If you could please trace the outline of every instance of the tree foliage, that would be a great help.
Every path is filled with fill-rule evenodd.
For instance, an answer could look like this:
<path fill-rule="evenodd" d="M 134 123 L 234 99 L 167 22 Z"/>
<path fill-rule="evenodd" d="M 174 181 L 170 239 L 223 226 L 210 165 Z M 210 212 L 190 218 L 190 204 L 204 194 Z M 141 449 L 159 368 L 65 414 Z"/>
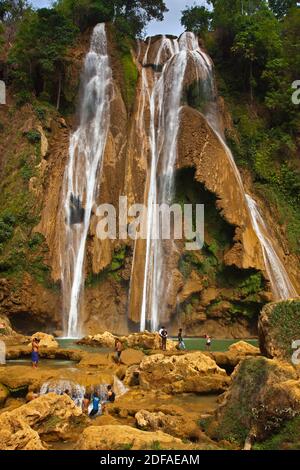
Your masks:
<path fill-rule="evenodd" d="M 212 17 L 212 13 L 204 6 L 195 6 L 189 7 L 182 11 L 181 23 L 183 27 L 184 26 L 187 31 L 191 31 L 199 35 L 203 35 L 209 30 L 211 22 Z"/>

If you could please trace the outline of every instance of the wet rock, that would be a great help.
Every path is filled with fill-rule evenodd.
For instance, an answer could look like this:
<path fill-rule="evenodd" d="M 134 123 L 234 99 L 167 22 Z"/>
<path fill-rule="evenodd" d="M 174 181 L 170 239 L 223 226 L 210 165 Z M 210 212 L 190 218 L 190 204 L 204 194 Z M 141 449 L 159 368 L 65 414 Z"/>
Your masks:
<path fill-rule="evenodd" d="M 76 446 L 76 449 L 81 450 L 119 450 L 129 448 L 133 450 L 144 449 L 152 449 L 155 443 L 160 443 L 160 447 L 166 449 L 176 449 L 178 446 L 183 444 L 181 440 L 173 437 L 160 431 L 154 432 L 148 432 L 136 429 L 130 426 L 114 425 L 107 425 L 103 426 L 90 426 L 84 430 Z"/>

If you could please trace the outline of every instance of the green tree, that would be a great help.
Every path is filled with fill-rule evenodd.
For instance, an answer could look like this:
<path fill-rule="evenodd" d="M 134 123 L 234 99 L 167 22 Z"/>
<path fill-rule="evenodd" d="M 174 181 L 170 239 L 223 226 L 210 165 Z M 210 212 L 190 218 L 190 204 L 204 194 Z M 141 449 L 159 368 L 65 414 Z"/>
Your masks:
<path fill-rule="evenodd" d="M 76 25 L 83 31 L 89 26 L 94 26 L 96 23 L 103 22 L 113 21 L 123 32 L 132 36 L 137 36 L 141 35 L 143 30 L 149 21 L 154 20 L 161 21 L 164 14 L 167 10 L 164 0 L 57 0 L 54 7 L 63 14 L 71 18 Z"/>
<path fill-rule="evenodd" d="M 277 18 L 280 19 L 287 15 L 290 9 L 297 6 L 297 0 L 269 0 L 269 5 L 271 9 L 274 13 Z"/>
<path fill-rule="evenodd" d="M 271 61 L 281 55 L 282 49 L 282 43 L 280 35 L 280 30 L 278 22 L 271 11 L 266 6 L 258 10 L 253 14 L 249 16 L 245 16 L 242 21 L 240 31 L 236 34 L 232 48 L 232 52 L 239 58 L 241 64 L 248 72 L 248 82 L 250 90 L 251 99 L 253 102 L 253 91 L 261 77 L 269 61 Z"/>
<path fill-rule="evenodd" d="M 64 71 L 67 61 L 67 49 L 73 43 L 77 30 L 71 21 L 54 9 L 41 9 L 36 12 L 30 12 L 26 14 L 22 22 L 13 47 L 10 52 L 10 63 L 13 64 L 13 75 L 17 82 L 18 89 L 33 90 L 38 95 L 43 92 L 49 93 L 56 102 L 57 109 L 59 109 L 61 97 L 62 85 L 64 75 Z"/>
<path fill-rule="evenodd" d="M 209 30 L 212 18 L 212 13 L 204 6 L 199 6 L 193 5 L 195 6 L 189 7 L 182 11 L 181 24 L 185 27 L 186 31 L 191 31 L 199 35 L 203 35 Z"/>
<path fill-rule="evenodd" d="M 26 11 L 29 9 L 29 4 L 27 0 L 0 0 L 0 21 L 9 23 L 17 21 L 21 19 Z"/>

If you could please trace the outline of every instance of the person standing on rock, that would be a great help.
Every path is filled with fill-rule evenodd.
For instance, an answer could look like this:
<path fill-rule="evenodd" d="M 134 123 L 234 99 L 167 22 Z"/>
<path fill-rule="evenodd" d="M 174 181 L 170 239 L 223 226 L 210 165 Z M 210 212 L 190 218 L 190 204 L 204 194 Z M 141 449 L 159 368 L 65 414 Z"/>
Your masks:
<path fill-rule="evenodd" d="M 88 414 L 88 411 L 90 403 L 91 398 L 90 394 L 86 393 L 84 396 L 82 404 L 82 410 L 84 414 Z"/>
<path fill-rule="evenodd" d="M 122 344 L 120 340 L 118 338 L 115 343 L 116 359 L 116 361 L 120 366 L 121 362 L 122 345 Z"/>
<path fill-rule="evenodd" d="M 206 339 L 206 350 L 210 350 L 211 346 L 211 338 L 207 333 L 205 337 Z"/>
<path fill-rule="evenodd" d="M 37 368 L 39 360 L 39 346 L 40 340 L 37 338 L 33 338 L 32 343 L 32 353 L 31 351 L 32 366 L 33 368 Z"/>
<path fill-rule="evenodd" d="M 166 351 L 167 347 L 167 343 L 168 333 L 165 327 L 163 326 L 160 331 L 161 341 L 161 346 L 163 351 Z"/>
<path fill-rule="evenodd" d="M 186 349 L 182 334 L 182 328 L 180 328 L 178 334 L 178 349 L 180 350 L 184 350 Z"/>

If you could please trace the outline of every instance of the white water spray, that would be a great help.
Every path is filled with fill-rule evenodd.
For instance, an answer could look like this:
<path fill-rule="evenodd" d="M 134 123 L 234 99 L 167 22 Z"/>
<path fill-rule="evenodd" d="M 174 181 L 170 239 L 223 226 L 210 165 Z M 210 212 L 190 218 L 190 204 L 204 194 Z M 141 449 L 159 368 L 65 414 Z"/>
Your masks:
<path fill-rule="evenodd" d="M 63 192 L 63 207 L 65 215 L 65 242 L 61 249 L 61 273 L 63 294 L 64 326 L 66 337 L 78 337 L 80 333 L 80 310 L 84 280 L 84 262 L 87 236 L 89 229 L 91 215 L 96 195 L 98 189 L 110 120 L 110 102 L 112 91 L 112 74 L 107 53 L 107 41 L 104 23 L 96 26 L 93 32 L 90 49 L 86 57 L 82 79 L 83 94 L 80 109 L 80 123 L 78 129 L 71 135 L 69 150 L 69 161 L 65 172 Z"/>

